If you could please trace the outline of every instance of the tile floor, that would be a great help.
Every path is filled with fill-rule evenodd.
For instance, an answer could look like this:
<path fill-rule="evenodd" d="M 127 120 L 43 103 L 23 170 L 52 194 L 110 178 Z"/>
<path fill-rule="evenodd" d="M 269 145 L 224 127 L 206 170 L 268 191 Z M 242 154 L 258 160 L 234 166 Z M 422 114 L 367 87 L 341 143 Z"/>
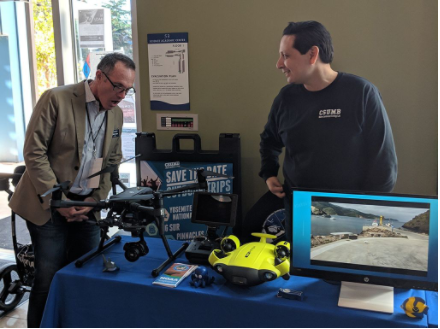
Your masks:
<path fill-rule="evenodd" d="M 28 300 L 27 300 L 15 308 L 15 309 L 8 313 L 4 315 L 0 318 L 0 328 L 27 328 L 27 318 Z"/>

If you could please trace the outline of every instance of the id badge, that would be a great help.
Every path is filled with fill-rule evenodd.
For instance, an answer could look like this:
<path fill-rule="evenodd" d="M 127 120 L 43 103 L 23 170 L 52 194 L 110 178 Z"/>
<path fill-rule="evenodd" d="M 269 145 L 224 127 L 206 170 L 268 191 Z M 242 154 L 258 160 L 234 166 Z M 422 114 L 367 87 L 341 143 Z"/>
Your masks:
<path fill-rule="evenodd" d="M 90 169 L 88 175 L 89 176 L 94 174 L 95 173 L 96 173 L 102 169 L 103 158 L 96 158 L 98 159 L 93 159 L 91 165 L 90 164 Z M 100 175 L 99 175 L 87 180 L 87 187 L 90 188 L 97 188 L 99 187 Z"/>

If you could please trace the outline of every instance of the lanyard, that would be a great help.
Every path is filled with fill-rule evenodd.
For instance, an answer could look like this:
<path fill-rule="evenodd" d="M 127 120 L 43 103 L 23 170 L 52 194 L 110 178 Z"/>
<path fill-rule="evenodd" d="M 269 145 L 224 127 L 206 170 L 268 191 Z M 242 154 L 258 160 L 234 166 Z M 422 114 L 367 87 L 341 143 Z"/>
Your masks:
<path fill-rule="evenodd" d="M 107 115 L 107 112 L 106 112 L 104 117 L 94 138 L 93 135 L 93 131 L 89 115 L 89 111 L 87 110 L 86 109 L 90 131 L 88 139 L 89 140 L 91 135 L 92 139 L 93 145 L 93 155 L 96 160 L 96 146 L 95 142 L 97 138 L 105 120 Z"/>

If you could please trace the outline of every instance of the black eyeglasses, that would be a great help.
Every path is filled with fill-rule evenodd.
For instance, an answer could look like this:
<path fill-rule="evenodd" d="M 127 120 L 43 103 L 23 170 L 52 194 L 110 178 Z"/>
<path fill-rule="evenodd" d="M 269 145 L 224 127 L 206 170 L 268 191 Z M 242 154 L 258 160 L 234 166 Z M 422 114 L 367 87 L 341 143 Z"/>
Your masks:
<path fill-rule="evenodd" d="M 119 94 L 123 92 L 126 93 L 124 94 L 130 96 L 132 95 L 136 92 L 134 88 L 133 87 L 129 88 L 126 89 L 120 86 L 115 85 L 107 75 L 105 72 L 101 71 L 105 76 L 111 84 L 113 87 L 113 91 L 114 91 Z"/>

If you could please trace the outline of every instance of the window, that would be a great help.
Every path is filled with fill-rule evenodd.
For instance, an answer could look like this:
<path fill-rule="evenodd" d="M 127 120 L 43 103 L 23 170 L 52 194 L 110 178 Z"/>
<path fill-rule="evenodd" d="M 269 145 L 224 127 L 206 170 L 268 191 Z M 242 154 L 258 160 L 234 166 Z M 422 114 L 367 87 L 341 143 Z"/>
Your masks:
<path fill-rule="evenodd" d="M 52 12 L 52 5 L 51 0 L 34 0 L 33 5 L 34 37 L 37 70 L 36 74 L 37 78 L 38 88 L 37 96 L 39 98 L 44 91 L 57 86 L 57 81 L 56 58 L 54 32 Z"/>
<path fill-rule="evenodd" d="M 91 0 L 86 2 L 77 0 L 72 0 L 72 4 L 74 32 L 74 38 L 76 62 L 76 70 L 77 82 L 86 79 L 93 79 L 96 71 L 96 67 L 100 60 L 106 53 L 116 51 L 123 53 L 133 59 L 131 13 L 130 0 Z M 125 160 L 134 155 L 134 140 L 136 129 L 135 102 L 135 95 L 127 95 L 125 99 L 119 104 L 124 113 L 123 142 L 123 152 Z"/>
<path fill-rule="evenodd" d="M 132 35 L 131 12 L 130 0 L 91 0 L 85 1 L 75 0 L 71 0 L 72 7 L 73 27 L 73 38 L 75 57 L 75 74 L 77 82 L 87 79 L 94 79 L 96 71 L 96 67 L 100 60 L 106 53 L 117 51 L 133 58 Z M 132 95 L 127 95 L 119 105 L 123 112 L 124 118 L 123 130 L 121 135 L 122 143 L 123 160 L 127 160 L 135 155 L 134 143 L 135 134 L 137 130 L 136 125 L 135 98 L 136 94 Z M 125 163 L 121 165 L 119 170 L 121 180 L 128 186 L 136 186 L 136 172 L 134 160 L 129 163 Z"/>
<path fill-rule="evenodd" d="M 0 72 L 6 88 L 1 88 L 0 111 L 2 117 L 7 118 L 0 125 L 0 137 L 2 141 L 0 148 L 0 161 L 18 162 L 23 160 L 22 152 L 26 127 L 38 98 L 45 90 L 60 85 L 75 83 L 87 78 L 93 79 L 96 66 L 104 52 L 119 51 L 133 58 L 131 12 L 136 6 L 128 0 L 25 0 L 19 1 L 3 0 L 0 4 L 0 56 L 4 70 Z M 124 159 L 134 156 L 134 137 L 137 130 L 135 104 L 135 96 L 128 96 L 120 104 L 124 114 L 124 123 L 122 135 Z"/>
<path fill-rule="evenodd" d="M 30 9 L 31 4 L 24 2 L 0 1 L 0 80 L 2 84 L 2 88 L 0 88 L 0 113 L 3 120 L 0 123 L 0 161 L 15 162 L 23 161 L 23 149 L 25 128 L 30 118 L 35 101 L 35 87 L 33 71 L 33 62 L 29 55 L 32 51 L 33 47 L 33 41 L 31 27 L 29 23 Z"/>

